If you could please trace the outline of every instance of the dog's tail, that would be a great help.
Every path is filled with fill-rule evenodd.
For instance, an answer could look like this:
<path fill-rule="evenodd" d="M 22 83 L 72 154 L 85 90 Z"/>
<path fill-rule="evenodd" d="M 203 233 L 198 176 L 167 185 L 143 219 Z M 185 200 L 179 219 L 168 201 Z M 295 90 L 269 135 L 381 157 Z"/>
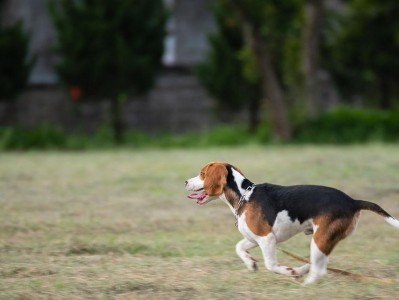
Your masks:
<path fill-rule="evenodd" d="M 393 217 L 378 205 L 372 202 L 360 200 L 356 200 L 356 204 L 358 208 L 358 210 L 369 210 L 374 212 L 384 217 L 385 221 L 391 225 L 399 229 L 399 220 L 398 220 Z"/>

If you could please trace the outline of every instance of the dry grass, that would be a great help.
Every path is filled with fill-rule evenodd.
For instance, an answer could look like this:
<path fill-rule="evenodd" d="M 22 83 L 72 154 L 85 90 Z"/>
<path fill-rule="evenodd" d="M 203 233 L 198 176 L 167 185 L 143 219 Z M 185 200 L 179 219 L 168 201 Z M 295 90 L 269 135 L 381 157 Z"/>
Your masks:
<path fill-rule="evenodd" d="M 374 145 L 349 147 L 242 147 L 234 149 L 182 150 L 150 150 L 109 152 L 45 153 L 2 153 L 0 157 L 0 299 L 260 299 L 284 299 L 317 297 L 343 299 L 390 299 L 399 298 L 399 284 L 362 283 L 341 275 L 329 274 L 324 280 L 310 287 L 302 287 L 299 281 L 271 273 L 262 268 L 256 273 L 250 273 L 235 254 L 234 247 L 240 236 L 234 226 L 234 219 L 229 209 L 222 203 L 213 203 L 201 208 L 185 197 L 184 179 L 195 175 L 204 163 L 213 160 L 227 161 L 240 166 L 244 173 L 255 182 L 270 182 L 284 184 L 314 183 L 333 186 L 342 189 L 354 197 L 377 202 L 394 215 L 399 216 L 399 147 Z M 340 244 L 331 257 L 331 266 L 372 276 L 399 278 L 399 232 L 388 225 L 377 215 L 365 212 L 355 235 Z M 280 246 L 307 257 L 310 238 L 300 235 Z M 290 265 L 299 265 L 296 261 L 279 252 L 280 261 Z M 259 249 L 253 252 L 260 259 Z"/>

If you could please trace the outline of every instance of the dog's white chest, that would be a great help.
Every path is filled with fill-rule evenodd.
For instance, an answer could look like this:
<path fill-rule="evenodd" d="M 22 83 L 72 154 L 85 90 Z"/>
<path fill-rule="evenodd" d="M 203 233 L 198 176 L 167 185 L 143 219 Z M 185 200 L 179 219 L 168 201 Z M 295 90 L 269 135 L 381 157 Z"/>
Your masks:
<path fill-rule="evenodd" d="M 249 228 L 246 222 L 246 220 L 245 213 L 243 213 L 238 217 L 237 224 L 239 232 L 244 236 L 244 237 L 253 242 L 256 242 L 260 237 L 254 234 Z"/>

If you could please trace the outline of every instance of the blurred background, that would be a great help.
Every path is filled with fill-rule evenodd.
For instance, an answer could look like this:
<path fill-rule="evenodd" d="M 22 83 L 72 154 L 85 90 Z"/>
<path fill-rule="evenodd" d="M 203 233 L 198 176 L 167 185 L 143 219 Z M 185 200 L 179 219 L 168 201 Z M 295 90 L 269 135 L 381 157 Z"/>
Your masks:
<path fill-rule="evenodd" d="M 330 274 L 322 284 L 304 289 L 297 279 L 277 276 L 261 267 L 258 274 L 249 274 L 234 252 L 234 245 L 242 238 L 234 225 L 234 217 L 224 204 L 214 202 L 201 209 L 185 196 L 184 181 L 195 175 L 206 162 L 218 160 L 236 164 L 254 182 L 268 182 L 286 185 L 310 183 L 336 187 L 355 198 L 376 202 L 394 216 L 399 216 L 399 0 L 33 0 L 0 0 L 0 299 L 275 299 L 312 298 L 316 294 L 326 299 L 399 299 L 399 285 L 380 281 L 399 279 L 398 232 L 375 214 L 365 213 L 357 232 L 350 240 L 339 245 L 331 257 L 331 266 L 375 277 L 375 281 L 360 282 L 347 276 Z M 309 255 L 310 236 L 299 235 L 281 247 L 305 257 Z M 300 265 L 279 252 L 280 261 L 288 266 Z M 254 249 L 254 255 L 262 265 L 262 251 Z"/>
<path fill-rule="evenodd" d="M 105 0 L 0 0 L 0 150 L 47 148 L 74 149 L 125 146 L 182 146 L 189 147 L 274 142 L 317 143 L 399 142 L 399 136 L 399 2 L 395 0 L 306 0 L 189 0 L 121 0 L 117 1 Z"/>

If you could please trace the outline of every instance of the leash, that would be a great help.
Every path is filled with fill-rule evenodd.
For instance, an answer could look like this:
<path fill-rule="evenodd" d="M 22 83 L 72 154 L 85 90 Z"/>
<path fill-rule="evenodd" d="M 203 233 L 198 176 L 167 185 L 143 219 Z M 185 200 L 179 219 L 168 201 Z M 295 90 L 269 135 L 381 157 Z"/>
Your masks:
<path fill-rule="evenodd" d="M 331 271 L 338 274 L 348 276 L 360 281 L 368 282 L 389 283 L 398 283 L 399 279 L 393 278 L 382 278 L 366 276 L 356 273 L 354 273 L 336 268 L 332 268 L 328 267 L 327 270 Z M 302 262 L 309 263 L 309 260 L 296 254 L 290 252 L 286 250 L 280 248 L 276 248 L 285 254 L 297 260 Z"/>
<path fill-rule="evenodd" d="M 247 194 L 255 188 L 256 184 L 252 184 L 252 185 L 247 187 L 243 194 L 241 196 L 238 202 L 237 208 L 236 208 L 234 212 L 235 218 L 235 226 L 238 227 L 238 215 L 239 211 L 243 204 L 245 200 L 250 200 L 245 198 L 247 198 Z"/>

